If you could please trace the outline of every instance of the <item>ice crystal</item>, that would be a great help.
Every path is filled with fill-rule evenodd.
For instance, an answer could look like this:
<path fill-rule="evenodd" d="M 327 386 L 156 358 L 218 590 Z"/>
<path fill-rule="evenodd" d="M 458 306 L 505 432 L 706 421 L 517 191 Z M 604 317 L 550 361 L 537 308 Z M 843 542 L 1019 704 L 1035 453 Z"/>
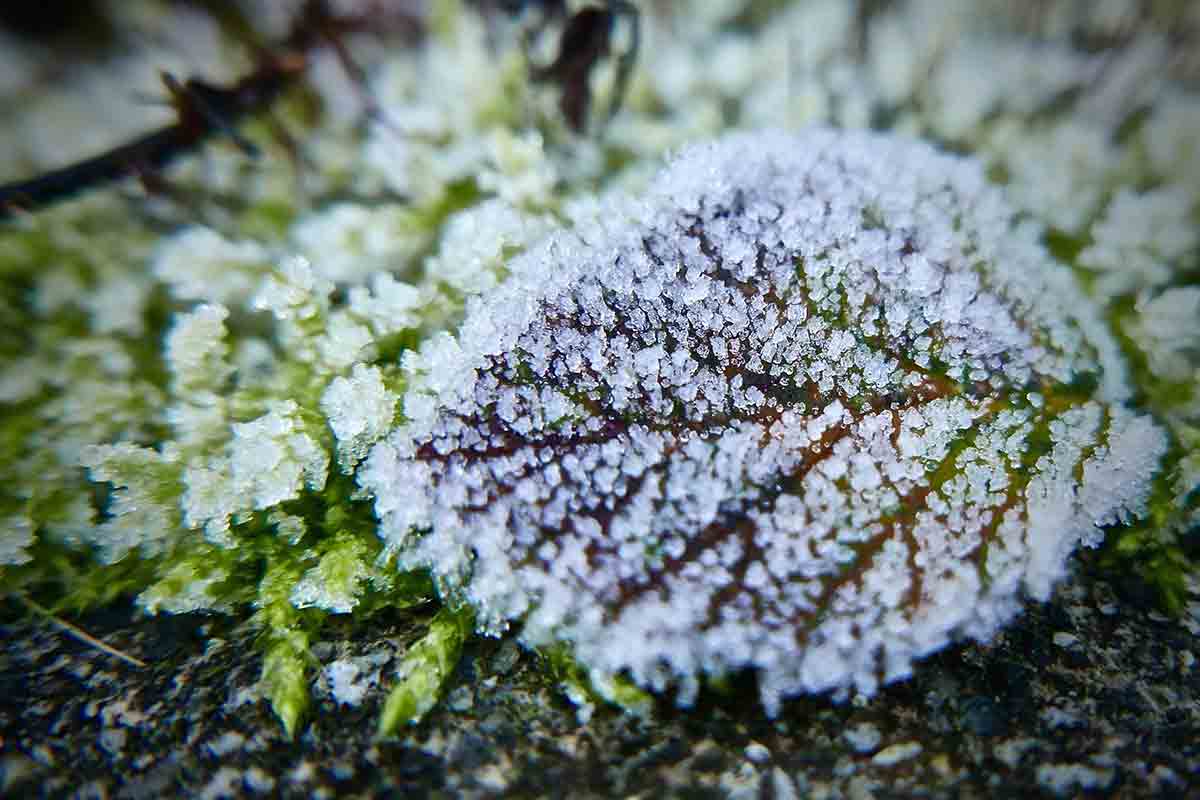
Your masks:
<path fill-rule="evenodd" d="M 458 336 L 432 337 L 406 364 L 405 422 L 371 452 L 359 480 L 375 497 L 382 533 L 405 566 L 429 566 L 448 598 L 472 605 L 480 629 L 494 634 L 519 620 L 523 639 L 536 646 L 562 640 L 600 678 L 625 671 L 642 686 L 679 688 L 681 702 L 691 701 L 699 676 L 756 667 L 765 706 L 774 712 L 781 697 L 803 691 L 871 692 L 956 636 L 987 638 L 1016 612 L 1021 594 L 1045 599 L 1075 544 L 1099 540 L 1099 527 L 1141 512 L 1165 437 L 1151 422 L 1126 410 L 1127 373 L 1098 311 L 986 178 L 980 164 L 901 137 L 811 129 L 801 134 L 742 134 L 684 151 L 641 198 L 598 203 L 595 216 L 510 261 L 511 278 L 471 303 Z"/>
<path fill-rule="evenodd" d="M 1170 289 L 1152 298 L 1143 295 L 1138 301 L 1139 322 L 1136 331 L 1146 353 L 1149 369 L 1154 375 L 1167 380 L 1186 381 L 1200 371 L 1195 358 L 1200 348 L 1200 287 L 1190 286 Z"/>
<path fill-rule="evenodd" d="M 360 365 L 355 366 L 351 378 L 338 377 L 331 382 L 321 400 L 321 407 L 337 440 L 338 459 L 344 471 L 349 472 L 361 461 L 370 445 L 382 437 L 393 421 L 396 395 L 385 387 L 379 369 Z"/>
<path fill-rule="evenodd" d="M 1182 186 L 1141 193 L 1123 189 L 1116 194 L 1103 215 L 1092 227 L 1092 243 L 1080 253 L 1079 262 L 1083 266 L 1098 273 L 1095 292 L 1103 296 L 1113 296 L 1133 290 L 1154 287 L 1167 283 L 1178 270 L 1177 265 L 1200 244 L 1200 234 L 1191 220 L 1192 204 L 1189 200 L 1190 191 Z"/>
<path fill-rule="evenodd" d="M 184 475 L 186 490 L 182 502 L 184 518 L 188 527 L 205 529 L 206 534 L 213 542 L 226 543 L 232 516 L 246 509 L 266 509 L 297 496 L 304 487 L 319 491 L 325 485 L 329 460 L 328 455 L 317 440 L 307 431 L 297 404 L 289 400 L 274 404 L 270 412 L 251 421 L 232 424 L 232 436 L 225 454 L 214 458 L 208 463 L 190 463 Z"/>
<path fill-rule="evenodd" d="M 270 255 L 260 244 L 250 241 L 232 242 L 211 229 L 203 227 L 190 227 L 165 239 L 159 248 L 153 267 L 156 277 L 170 286 L 173 294 L 178 298 L 187 300 L 200 299 L 225 304 L 241 302 L 252 293 L 258 281 L 258 276 L 270 262 Z"/>

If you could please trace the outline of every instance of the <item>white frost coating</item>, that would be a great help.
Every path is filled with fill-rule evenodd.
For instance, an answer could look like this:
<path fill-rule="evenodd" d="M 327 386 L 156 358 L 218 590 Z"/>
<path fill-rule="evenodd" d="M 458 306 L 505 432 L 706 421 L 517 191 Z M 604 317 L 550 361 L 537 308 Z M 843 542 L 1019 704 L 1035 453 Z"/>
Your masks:
<path fill-rule="evenodd" d="M 100 558 L 105 563 L 115 563 L 133 550 L 139 550 L 143 556 L 152 557 L 166 553 L 172 542 L 172 535 L 178 525 L 178 513 L 169 500 L 163 500 L 170 490 L 166 488 L 174 474 L 175 456 L 171 451 L 161 452 L 127 443 L 113 445 L 98 445 L 86 447 L 81 455 L 80 465 L 87 468 L 93 481 L 111 483 L 113 488 L 108 517 L 88 531 L 93 539 Z"/>
<path fill-rule="evenodd" d="M 370 276 L 370 289 L 364 286 L 351 287 L 349 294 L 349 306 L 352 313 L 369 324 L 377 337 L 383 337 L 416 325 L 418 320 L 417 312 L 428 300 L 416 286 L 398 281 L 384 272 Z"/>
<path fill-rule="evenodd" d="M 1039 219 L 1065 232 L 1080 233 L 1102 207 L 1106 188 L 1120 164 L 1120 151 L 1110 140 L 1107 130 L 1070 119 L 1044 129 L 1032 131 L 1014 122 L 998 125 L 991 147 L 998 151 L 1010 174 L 1009 194 L 1022 210 L 1031 212 Z"/>
<path fill-rule="evenodd" d="M 1022 593 L 1045 597 L 1077 542 L 1096 538 L 1096 526 L 1139 511 L 1164 443 L 1161 431 L 1119 406 L 1130 394 L 1123 364 L 1099 314 L 975 163 L 905 138 L 814 129 L 800 134 L 739 134 L 682 152 L 641 198 L 602 201 L 593 214 L 508 263 L 512 276 L 485 297 L 473 298 L 457 337 L 433 337 L 404 363 L 410 380 L 403 404 L 406 422 L 374 448 L 358 476 L 375 498 L 383 535 L 404 566 L 429 566 L 444 593 L 474 605 L 482 631 L 494 633 L 519 620 L 527 643 L 567 642 L 595 676 L 628 675 L 651 689 L 676 685 L 681 703 L 691 702 L 699 676 L 756 667 L 764 704 L 773 713 L 783 697 L 805 691 L 874 692 L 881 683 L 909 675 L 914 661 L 962 635 L 985 639 L 1017 612 Z"/>
<path fill-rule="evenodd" d="M 1187 381 L 1198 369 L 1194 353 L 1200 352 L 1200 286 L 1183 286 L 1169 289 L 1152 298 L 1146 295 L 1139 296 L 1136 307 L 1138 317 L 1133 327 L 1139 344 L 1145 351 L 1150 371 L 1160 378 L 1178 381 Z"/>
<path fill-rule="evenodd" d="M 354 367 L 351 378 L 337 377 L 330 384 L 321 398 L 321 407 L 337 440 L 338 461 L 344 471 L 350 472 L 366 454 L 368 448 L 386 434 L 394 418 L 397 399 L 396 395 L 385 387 L 379 369 L 359 364 Z"/>
<path fill-rule="evenodd" d="M 410 238 L 399 234 L 404 228 L 404 215 L 400 206 L 387 204 L 371 207 L 348 203 L 340 203 L 306 217 L 292 228 L 291 236 L 301 252 L 311 263 L 316 274 L 323 279 L 336 282 L 359 282 L 373 272 L 402 265 L 413 249 Z"/>
<path fill-rule="evenodd" d="M 204 227 L 191 227 L 165 239 L 152 263 L 155 276 L 170 286 L 173 294 L 179 299 L 200 300 L 231 305 L 241 304 L 250 296 L 273 261 L 263 245 L 250 241 L 231 242 L 212 229 Z"/>
<path fill-rule="evenodd" d="M 316 491 L 323 489 L 327 478 L 329 457 L 322 445 L 305 429 L 299 407 L 293 400 L 272 403 L 270 412 L 251 421 L 232 425 L 232 437 L 224 455 L 205 464 L 190 463 L 184 472 L 185 489 L 182 507 L 185 525 L 192 528 L 204 527 L 207 538 L 217 544 L 230 545 L 228 534 L 231 519 L 235 514 L 253 509 L 266 509 L 297 497 L 304 486 Z"/>
<path fill-rule="evenodd" d="M 200 306 L 176 318 L 166 338 L 166 357 L 171 370 L 174 390 L 180 394 L 199 392 L 213 392 L 229 377 L 231 370 L 227 363 L 228 351 L 225 322 L 229 315 L 228 309 L 220 305 L 210 304 Z"/>
<path fill-rule="evenodd" d="M 1178 265 L 1200 242 L 1200 236 L 1193 221 L 1193 206 L 1188 188 L 1175 186 L 1139 193 L 1124 188 L 1118 192 L 1101 217 L 1091 228 L 1092 243 L 1079 254 L 1079 264 L 1098 273 L 1093 294 L 1108 298 L 1133 290 L 1159 286 L 1169 282 Z"/>
<path fill-rule="evenodd" d="M 427 259 L 425 269 L 430 277 L 467 294 L 482 293 L 497 284 L 507 250 L 522 249 L 550 232 L 549 224 L 542 218 L 522 211 L 498 199 L 490 199 L 451 217 L 444 227 L 438 254 Z"/>
<path fill-rule="evenodd" d="M 35 524 L 24 514 L 9 514 L 0 518 L 0 565 L 17 565 L 29 562 L 32 558 L 26 549 L 33 544 Z"/>

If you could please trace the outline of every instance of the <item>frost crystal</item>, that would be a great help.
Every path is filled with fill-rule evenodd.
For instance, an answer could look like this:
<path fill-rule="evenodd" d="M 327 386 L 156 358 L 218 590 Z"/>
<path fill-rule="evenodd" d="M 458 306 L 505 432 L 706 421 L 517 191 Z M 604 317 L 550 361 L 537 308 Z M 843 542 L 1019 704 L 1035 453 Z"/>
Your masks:
<path fill-rule="evenodd" d="M 627 674 L 652 689 L 675 685 L 687 704 L 701 675 L 757 667 L 766 709 L 774 713 L 782 696 L 805 691 L 871 692 L 956 636 L 988 637 L 1016 612 L 1021 593 L 1044 599 L 1078 541 L 1096 541 L 1099 526 L 1143 510 L 1151 474 L 1166 445 L 1159 429 L 1120 406 L 1129 393 L 1123 365 L 1098 313 L 974 163 L 904 138 L 816 129 L 797 135 L 738 135 L 687 150 L 664 171 L 643 200 L 611 200 L 594 222 L 556 235 L 509 263 L 513 275 L 490 295 L 472 300 L 458 338 L 434 337 L 410 362 L 404 424 L 374 448 L 360 475 L 403 566 L 430 566 L 444 593 L 470 603 L 487 633 L 521 620 L 525 642 L 566 641 L 596 676 Z"/>
<path fill-rule="evenodd" d="M 0 565 L 16 565 L 26 563 L 32 559 L 26 550 L 34 542 L 34 525 L 28 518 L 18 514 L 11 514 L 0 518 Z"/>
<path fill-rule="evenodd" d="M 239 302 L 250 295 L 271 260 L 266 249 L 257 243 L 246 241 L 232 243 L 210 228 L 192 227 L 165 239 L 158 251 L 153 267 L 156 276 L 171 287 L 173 294 L 181 299 L 199 299 L 228 304 Z"/>
<path fill-rule="evenodd" d="M 345 471 L 350 472 L 365 455 L 368 447 L 383 436 L 393 421 L 396 396 L 385 387 L 379 369 L 359 364 L 355 366 L 351 378 L 336 377 L 322 396 L 321 407 L 337 440 L 338 459 Z"/>
<path fill-rule="evenodd" d="M 1192 208 L 1186 188 L 1173 187 L 1139 194 L 1126 189 L 1121 189 L 1091 231 L 1093 242 L 1082 251 L 1079 258 L 1081 265 L 1099 273 L 1094 292 L 1106 297 L 1137 289 L 1161 285 L 1171 280 L 1173 268 L 1200 244 L 1200 234 L 1191 220 Z"/>
<path fill-rule="evenodd" d="M 1200 326 L 1196 325 L 1200 317 L 1200 287 L 1188 286 L 1169 289 L 1152 299 L 1145 296 L 1138 298 L 1139 323 L 1135 327 L 1139 341 L 1146 352 L 1149 370 L 1157 376 L 1168 380 L 1185 381 L 1197 371 L 1195 354 L 1200 352 Z"/>
<path fill-rule="evenodd" d="M 269 413 L 248 422 L 232 424 L 232 437 L 225 454 L 206 465 L 190 464 L 184 475 L 186 490 L 182 503 L 185 522 L 189 528 L 204 527 L 208 538 L 217 543 L 226 544 L 231 517 L 242 510 L 266 509 L 298 496 L 303 487 L 318 491 L 324 487 L 327 477 L 329 458 L 323 447 L 306 429 L 300 410 L 295 401 L 276 402 Z"/>

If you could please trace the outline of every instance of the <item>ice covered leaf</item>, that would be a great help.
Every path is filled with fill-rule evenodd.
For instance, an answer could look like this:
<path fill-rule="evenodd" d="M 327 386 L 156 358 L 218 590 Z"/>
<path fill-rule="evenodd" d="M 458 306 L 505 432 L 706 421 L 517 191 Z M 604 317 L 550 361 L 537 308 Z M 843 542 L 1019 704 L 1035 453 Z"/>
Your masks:
<path fill-rule="evenodd" d="M 298 611 L 289 600 L 290 591 L 300 578 L 296 565 L 281 559 L 271 563 L 262 578 L 257 590 L 255 622 L 263 627 L 264 654 L 260 679 L 261 690 L 282 723 L 289 738 L 295 735 L 311 701 L 309 694 L 307 672 L 313 659 L 309 649 L 309 634 Z"/>
<path fill-rule="evenodd" d="M 554 235 L 509 263 L 512 276 L 488 295 L 472 300 L 457 338 L 434 337 L 409 361 L 403 424 L 375 447 L 359 474 L 403 567 L 429 566 L 444 594 L 473 605 L 481 631 L 497 632 L 516 622 L 529 644 L 566 643 L 583 666 L 601 677 L 625 672 L 644 687 L 677 686 L 686 704 L 702 675 L 756 667 L 768 711 L 784 696 L 804 691 L 871 692 L 956 636 L 988 637 L 1017 611 L 1022 594 L 1045 598 L 1076 543 L 1098 539 L 1097 527 L 1140 512 L 1164 442 L 1161 430 L 1122 407 L 1130 388 L 1113 338 L 1066 268 L 1053 260 L 977 163 L 901 137 L 812 129 L 800 135 L 742 134 L 684 151 L 643 196 L 600 204 L 595 219 Z"/>
<path fill-rule="evenodd" d="M 172 393 L 177 399 L 165 412 L 181 450 L 190 456 L 227 437 L 228 428 L 226 402 L 223 396 L 224 386 L 234 372 L 229 360 L 229 348 L 225 323 L 229 312 L 223 305 L 205 304 L 177 317 L 168 333 L 166 341 L 166 359 L 170 371 Z"/>
<path fill-rule="evenodd" d="M 306 255 L 321 278 L 336 282 L 359 282 L 376 270 L 399 267 L 421 246 L 423 238 L 408 231 L 411 212 L 403 206 L 383 204 L 370 207 L 348 203 L 341 203 L 307 216 L 292 228 L 292 237 L 302 254 Z"/>
<path fill-rule="evenodd" d="M 183 557 L 174 559 L 157 580 L 138 595 L 137 604 L 148 613 L 189 613 L 200 611 L 232 612 L 234 603 L 227 586 L 232 570 L 228 552 L 208 546 L 200 546 Z"/>
<path fill-rule="evenodd" d="M 166 341 L 166 357 L 171 371 L 173 392 L 178 395 L 198 393 L 216 393 L 230 376 L 231 369 L 227 362 L 228 356 L 225 321 L 229 316 L 228 308 L 214 304 L 205 304 L 179 316 L 173 324 Z"/>
<path fill-rule="evenodd" d="M 1147 294 L 1139 297 L 1136 306 L 1137 316 L 1133 329 L 1138 344 L 1146 352 L 1148 369 L 1157 377 L 1168 380 L 1185 381 L 1200 373 L 1200 286 L 1174 287 L 1152 297 Z"/>
<path fill-rule="evenodd" d="M 1132 290 L 1158 287 L 1171 280 L 1172 275 L 1181 271 L 1179 265 L 1200 243 L 1200 236 L 1193 221 L 1193 206 L 1188 189 L 1178 185 L 1141 193 L 1122 188 L 1115 196 L 1102 216 L 1091 228 L 1091 244 L 1078 255 L 1080 265 L 1096 274 L 1092 293 L 1107 298 Z"/>
<path fill-rule="evenodd" d="M 543 237 L 551 228 L 544 217 L 525 212 L 498 199 L 490 199 L 450 217 L 443 229 L 438 253 L 426 260 L 425 269 L 430 278 L 445 283 L 456 290 L 468 294 L 480 293 L 493 287 L 498 281 L 507 252 L 522 249 Z"/>

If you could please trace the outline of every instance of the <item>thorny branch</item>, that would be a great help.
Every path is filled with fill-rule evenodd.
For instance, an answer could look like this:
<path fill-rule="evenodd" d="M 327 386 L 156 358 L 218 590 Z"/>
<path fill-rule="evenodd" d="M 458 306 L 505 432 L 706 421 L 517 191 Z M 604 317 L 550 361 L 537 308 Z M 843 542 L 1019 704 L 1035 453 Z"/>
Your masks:
<path fill-rule="evenodd" d="M 611 55 L 613 38 L 618 20 L 626 19 L 630 27 L 630 43 L 617 57 L 613 96 L 605 122 L 620 109 L 640 44 L 640 17 L 637 8 L 624 0 L 609 0 L 604 6 L 582 8 L 566 22 L 559 44 L 558 54 L 550 64 L 532 69 L 533 80 L 557 83 L 561 89 L 560 109 L 573 131 L 581 132 L 587 128 L 587 117 L 591 102 L 591 73 L 602 60 Z M 547 18 L 565 13 L 561 2 L 545 4 Z"/>
<path fill-rule="evenodd" d="M 364 13 L 353 16 L 336 16 L 324 0 L 307 0 L 286 38 L 273 49 L 261 49 L 256 70 L 230 86 L 219 86 L 195 77 L 182 81 L 165 72 L 161 76 L 177 118 L 174 123 L 92 157 L 26 180 L 0 185 L 0 220 L 17 212 L 38 209 L 90 189 L 131 176 L 150 177 L 217 134 L 230 137 L 247 155 L 255 155 L 255 148 L 237 134 L 234 125 L 243 118 L 266 108 L 304 73 L 308 65 L 308 53 L 320 44 L 330 43 L 350 75 L 357 79 L 362 75 L 344 47 L 341 38 L 344 34 L 377 25 L 376 14 Z M 400 20 L 409 27 L 419 28 L 422 20 L 409 12 Z"/>
<path fill-rule="evenodd" d="M 237 133 L 235 125 L 243 118 L 266 109 L 307 70 L 310 51 L 321 44 L 330 45 L 348 75 L 361 87 L 367 75 L 352 57 L 343 40 L 346 33 L 379 28 L 379 19 L 386 14 L 397 15 L 397 7 L 383 3 L 348 17 L 334 14 L 326 0 L 308 0 L 295 20 L 288 36 L 273 49 L 260 49 L 257 69 L 232 85 L 220 86 L 195 77 L 181 81 L 167 72 L 160 75 L 176 115 L 176 122 L 99 154 L 29 179 L 0 185 L 0 220 L 44 207 L 77 194 L 134 175 L 149 184 L 162 169 L 215 136 L 227 136 L 250 157 L 257 154 L 256 148 Z M 639 11 L 627 0 L 608 0 L 601 6 L 585 6 L 568 18 L 563 0 L 501 2 L 500 6 L 506 13 L 517 14 L 530 5 L 540 6 L 545 21 L 565 18 L 557 57 L 548 65 L 531 67 L 531 80 L 555 83 L 561 89 L 560 108 L 572 130 L 583 132 L 591 102 L 590 75 L 597 65 L 612 54 L 612 41 L 619 19 L 628 20 L 631 42 L 617 55 L 614 93 L 605 122 L 620 109 L 639 47 Z M 424 22 L 419 11 L 399 11 L 400 22 L 419 33 Z M 202 0 L 215 16 L 229 21 L 228 7 Z M 253 35 L 242 19 L 231 24 L 247 39 Z M 368 97 L 365 104 L 370 116 L 380 117 L 380 111 Z"/>

